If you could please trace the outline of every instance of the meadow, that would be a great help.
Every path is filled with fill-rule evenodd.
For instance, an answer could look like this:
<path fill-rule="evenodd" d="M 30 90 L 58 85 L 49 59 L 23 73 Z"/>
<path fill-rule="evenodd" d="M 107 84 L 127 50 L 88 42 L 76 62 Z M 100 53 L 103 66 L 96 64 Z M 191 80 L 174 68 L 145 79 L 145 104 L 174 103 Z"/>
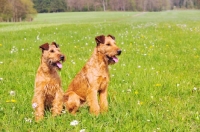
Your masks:
<path fill-rule="evenodd" d="M 145 12 L 82 12 L 62 13 L 38 14 L 32 22 L 8 23 L 0 23 L 0 126 L 0 131 L 5 132 L 195 132 L 200 131 L 200 28 L 200 11 L 196 10 L 189 10 L 185 11 Z M 109 67 L 110 73 L 110 81 L 108 89 L 109 112 L 97 116 L 90 115 L 87 106 L 82 107 L 75 116 L 71 115 L 67 112 L 63 111 L 61 116 L 53 118 L 49 112 L 46 112 L 44 120 L 38 123 L 34 121 L 33 111 L 31 102 L 33 94 L 35 75 L 40 62 L 41 52 L 38 47 L 43 43 L 55 41 L 59 44 L 62 52 L 66 55 L 67 59 L 63 64 L 63 68 L 59 73 L 62 79 L 62 84 L 64 91 L 78 71 L 81 69 L 90 56 L 96 44 L 94 38 L 102 34 L 106 35 L 110 34 L 116 37 L 117 44 L 122 50 L 118 63 Z"/>

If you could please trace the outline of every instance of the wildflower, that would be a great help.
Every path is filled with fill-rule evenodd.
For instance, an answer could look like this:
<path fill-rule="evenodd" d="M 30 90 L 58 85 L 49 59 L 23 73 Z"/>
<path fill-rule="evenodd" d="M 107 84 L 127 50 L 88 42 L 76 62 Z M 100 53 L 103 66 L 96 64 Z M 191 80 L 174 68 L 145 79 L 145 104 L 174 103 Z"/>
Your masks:
<path fill-rule="evenodd" d="M 6 103 L 16 103 L 17 101 L 13 99 L 9 100 L 6 100 Z"/>
<path fill-rule="evenodd" d="M 0 64 L 3 64 L 3 62 L 0 62 Z"/>
<path fill-rule="evenodd" d="M 13 46 L 10 52 L 11 54 L 18 51 L 18 49 L 14 46 Z"/>
<path fill-rule="evenodd" d="M 4 80 L 2 79 L 4 78 L 0 78 L 0 81 Z"/>
<path fill-rule="evenodd" d="M 137 96 L 138 95 L 138 91 L 137 90 L 134 92 Z"/>
<path fill-rule="evenodd" d="M 151 49 L 154 47 L 152 46 L 148 47 Z"/>
<path fill-rule="evenodd" d="M 131 92 L 131 89 L 127 89 L 127 92 Z"/>
<path fill-rule="evenodd" d="M 3 111 L 3 107 L 2 108 L 1 106 L 0 111 Z"/>
<path fill-rule="evenodd" d="M 76 120 L 74 120 L 71 122 L 70 123 L 71 126 L 75 126 L 78 125 L 79 122 Z"/>
<path fill-rule="evenodd" d="M 181 84 L 177 84 L 177 87 L 181 86 L 179 85 Z"/>
<path fill-rule="evenodd" d="M 25 121 L 31 123 L 32 121 L 33 120 L 29 118 L 25 118 Z"/>
<path fill-rule="evenodd" d="M 34 109 L 38 106 L 37 103 L 33 103 L 32 106 L 33 110 Z"/>
<path fill-rule="evenodd" d="M 147 121 L 148 122 L 150 122 L 149 118 Z"/>
<path fill-rule="evenodd" d="M 61 113 L 65 114 L 67 112 L 64 110 L 63 109 Z"/>
<path fill-rule="evenodd" d="M 138 105 L 142 105 L 144 103 L 138 100 Z"/>
<path fill-rule="evenodd" d="M 196 91 L 198 89 L 195 87 L 194 86 L 193 91 Z"/>
<path fill-rule="evenodd" d="M 15 96 L 15 91 L 12 91 L 11 89 L 10 94 L 11 96 Z"/>
<path fill-rule="evenodd" d="M 36 39 L 39 40 L 40 40 L 39 35 L 41 34 L 37 35 Z"/>
<path fill-rule="evenodd" d="M 155 84 L 156 88 L 157 87 L 163 86 L 160 84 Z"/>
<path fill-rule="evenodd" d="M 71 60 L 72 65 L 73 64 L 77 64 L 73 61 L 75 60 Z"/>
<path fill-rule="evenodd" d="M 138 67 L 139 68 L 141 68 L 140 64 Z"/>
<path fill-rule="evenodd" d="M 81 129 L 80 132 L 85 132 L 85 129 Z"/>
<path fill-rule="evenodd" d="M 11 98 L 11 102 L 14 103 L 17 101 L 13 99 L 12 100 Z"/>
<path fill-rule="evenodd" d="M 3 45 L 1 44 L 0 44 L 1 47 Z"/>

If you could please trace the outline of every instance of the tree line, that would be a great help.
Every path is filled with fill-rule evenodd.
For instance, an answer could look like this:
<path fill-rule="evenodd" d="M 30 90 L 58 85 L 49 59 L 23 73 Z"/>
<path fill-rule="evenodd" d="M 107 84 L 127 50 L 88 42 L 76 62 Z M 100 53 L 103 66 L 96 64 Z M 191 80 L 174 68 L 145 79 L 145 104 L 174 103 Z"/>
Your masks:
<path fill-rule="evenodd" d="M 24 20 L 32 20 L 34 15 L 38 12 L 39 13 L 63 12 L 82 11 L 160 11 L 178 9 L 200 9 L 200 0 L 0 0 L 0 21 L 9 21 L 16 22 Z"/>
<path fill-rule="evenodd" d="M 51 12 L 70 11 L 159 11 L 177 9 L 200 9 L 200 0 L 33 0 L 33 1 L 38 12 L 42 13 L 43 12 Z"/>

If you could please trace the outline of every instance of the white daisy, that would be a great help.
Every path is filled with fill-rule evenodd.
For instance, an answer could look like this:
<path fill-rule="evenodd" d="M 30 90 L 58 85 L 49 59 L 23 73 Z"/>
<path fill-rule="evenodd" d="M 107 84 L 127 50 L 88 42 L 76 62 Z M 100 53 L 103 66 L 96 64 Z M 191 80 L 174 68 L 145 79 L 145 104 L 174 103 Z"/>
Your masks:
<path fill-rule="evenodd" d="M 78 125 L 79 122 L 76 120 L 74 120 L 71 122 L 70 123 L 71 126 L 75 126 Z"/>
<path fill-rule="evenodd" d="M 33 110 L 34 109 L 39 105 L 37 103 L 33 103 L 32 106 Z"/>

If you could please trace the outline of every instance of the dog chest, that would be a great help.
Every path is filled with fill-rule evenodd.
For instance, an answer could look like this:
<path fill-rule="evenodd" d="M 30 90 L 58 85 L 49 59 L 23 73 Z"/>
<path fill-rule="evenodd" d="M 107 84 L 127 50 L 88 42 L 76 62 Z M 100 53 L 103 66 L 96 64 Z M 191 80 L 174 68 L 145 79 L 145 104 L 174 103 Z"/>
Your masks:
<path fill-rule="evenodd" d="M 109 80 L 108 76 L 99 76 L 97 80 L 97 84 L 99 84 L 99 89 L 97 90 L 104 90 L 106 87 L 107 89 L 107 87 Z"/>
<path fill-rule="evenodd" d="M 60 89 L 60 85 L 58 84 L 53 84 L 49 83 L 50 84 L 46 84 L 44 87 L 44 91 L 45 95 L 53 95 Z"/>

